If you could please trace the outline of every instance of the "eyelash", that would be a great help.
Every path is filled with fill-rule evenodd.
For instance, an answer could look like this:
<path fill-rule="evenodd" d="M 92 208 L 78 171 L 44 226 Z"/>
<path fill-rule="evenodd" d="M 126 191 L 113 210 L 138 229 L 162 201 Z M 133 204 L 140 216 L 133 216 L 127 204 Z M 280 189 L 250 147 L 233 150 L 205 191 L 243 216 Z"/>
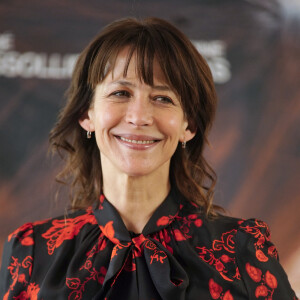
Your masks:
<path fill-rule="evenodd" d="M 130 97 L 130 93 L 128 91 L 122 90 L 118 90 L 120 91 L 116 91 L 111 94 L 111 95 L 121 97 Z M 117 95 L 120 94 L 122 95 Z"/>
<path fill-rule="evenodd" d="M 159 101 L 159 102 L 166 103 L 174 104 L 174 103 L 171 98 L 164 96 L 158 96 L 154 97 L 154 99 L 160 98 L 164 99 Z"/>
<path fill-rule="evenodd" d="M 157 96 L 153 97 L 153 100 L 156 101 L 163 103 L 167 103 L 174 104 L 173 100 L 171 98 L 164 96 Z M 129 97 L 131 96 L 130 92 L 129 92 L 125 90 L 120 90 L 116 91 L 111 94 L 112 96 L 123 97 Z M 158 100 L 156 99 L 158 99 L 160 98 L 163 100 Z"/>

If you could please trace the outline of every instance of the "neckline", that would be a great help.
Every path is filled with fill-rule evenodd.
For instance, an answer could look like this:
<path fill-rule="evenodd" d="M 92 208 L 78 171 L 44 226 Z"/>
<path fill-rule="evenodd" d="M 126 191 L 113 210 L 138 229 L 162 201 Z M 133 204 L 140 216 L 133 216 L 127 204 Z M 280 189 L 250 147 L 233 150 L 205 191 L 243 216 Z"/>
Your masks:
<path fill-rule="evenodd" d="M 100 197 L 100 203 L 97 203 L 97 205 L 93 210 L 95 216 L 100 228 L 104 234 L 114 243 L 123 242 L 130 242 L 133 238 L 137 237 L 142 234 L 145 236 L 155 233 L 170 225 L 178 214 L 182 205 L 180 205 L 181 201 L 179 196 L 173 187 L 166 198 L 154 212 L 144 227 L 141 233 L 136 233 L 128 231 L 121 217 L 116 209 L 103 194 Z"/>

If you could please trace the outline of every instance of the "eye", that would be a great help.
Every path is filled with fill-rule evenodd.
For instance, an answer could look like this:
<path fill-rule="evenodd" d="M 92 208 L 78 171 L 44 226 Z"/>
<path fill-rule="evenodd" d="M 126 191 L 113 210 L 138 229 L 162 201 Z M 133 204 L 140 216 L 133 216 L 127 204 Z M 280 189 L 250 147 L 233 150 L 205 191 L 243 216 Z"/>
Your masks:
<path fill-rule="evenodd" d="M 119 97 L 130 97 L 130 93 L 128 91 L 124 90 L 120 90 L 116 91 L 115 90 L 112 94 L 111 92 L 111 95 Z"/>
<path fill-rule="evenodd" d="M 157 96 L 153 98 L 155 101 L 168 104 L 168 103 L 170 104 L 174 104 L 173 100 L 171 98 L 164 96 Z"/>

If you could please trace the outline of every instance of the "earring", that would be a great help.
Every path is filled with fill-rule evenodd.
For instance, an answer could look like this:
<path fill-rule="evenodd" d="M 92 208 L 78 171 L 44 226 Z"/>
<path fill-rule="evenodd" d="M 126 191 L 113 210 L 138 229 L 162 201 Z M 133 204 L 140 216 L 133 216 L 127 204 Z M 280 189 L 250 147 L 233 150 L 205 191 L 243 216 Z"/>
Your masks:
<path fill-rule="evenodd" d="M 92 135 L 93 134 L 89 131 L 87 131 L 87 139 L 91 139 Z"/>
<path fill-rule="evenodd" d="M 182 147 L 183 149 L 186 148 L 186 141 L 183 141 L 182 143 Z"/>

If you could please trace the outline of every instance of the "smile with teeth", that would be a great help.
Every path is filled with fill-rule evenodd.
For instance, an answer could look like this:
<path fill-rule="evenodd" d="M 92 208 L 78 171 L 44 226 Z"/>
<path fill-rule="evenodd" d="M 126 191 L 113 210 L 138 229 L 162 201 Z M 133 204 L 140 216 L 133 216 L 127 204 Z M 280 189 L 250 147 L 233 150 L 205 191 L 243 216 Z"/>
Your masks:
<path fill-rule="evenodd" d="M 156 140 L 133 140 L 122 137 L 118 137 L 123 141 L 125 141 L 130 143 L 139 144 L 151 144 L 156 142 Z"/>

